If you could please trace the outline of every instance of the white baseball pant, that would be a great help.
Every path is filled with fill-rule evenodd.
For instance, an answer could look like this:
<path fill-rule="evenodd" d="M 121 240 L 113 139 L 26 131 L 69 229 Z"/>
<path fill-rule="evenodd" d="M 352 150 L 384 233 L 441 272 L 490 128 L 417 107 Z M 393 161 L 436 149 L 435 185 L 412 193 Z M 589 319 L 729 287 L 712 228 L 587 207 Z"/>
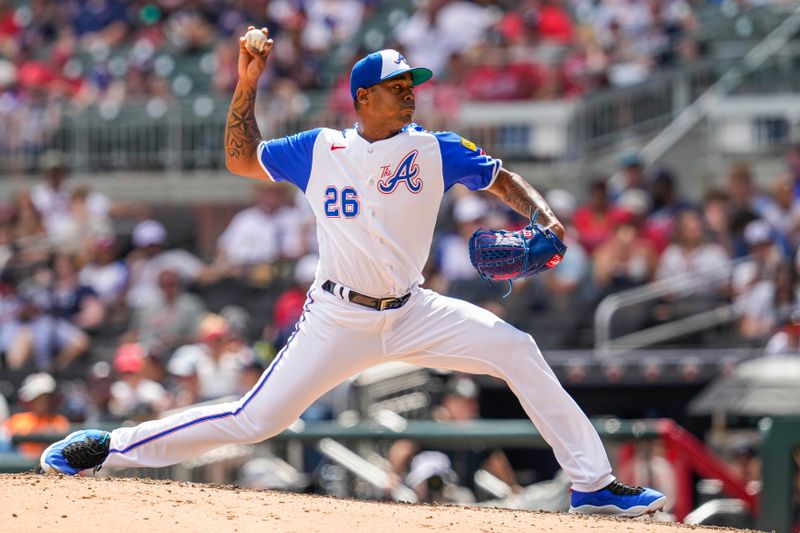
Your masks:
<path fill-rule="evenodd" d="M 103 467 L 162 467 L 182 462 L 224 444 L 260 442 L 282 432 L 320 396 L 347 378 L 371 366 L 388 361 L 403 361 L 420 366 L 495 376 L 506 381 L 521 403 L 525 411 L 554 452 L 557 459 L 578 491 L 595 491 L 612 482 L 611 468 L 600 438 L 586 416 L 559 383 L 531 336 L 514 328 L 490 312 L 467 302 L 443 296 L 426 289 L 414 289 L 408 302 L 401 309 L 377 311 L 344 301 L 315 285 L 311 290 L 295 332 L 253 389 L 237 402 L 192 408 L 168 417 L 114 430 L 111 434 L 111 451 Z"/>

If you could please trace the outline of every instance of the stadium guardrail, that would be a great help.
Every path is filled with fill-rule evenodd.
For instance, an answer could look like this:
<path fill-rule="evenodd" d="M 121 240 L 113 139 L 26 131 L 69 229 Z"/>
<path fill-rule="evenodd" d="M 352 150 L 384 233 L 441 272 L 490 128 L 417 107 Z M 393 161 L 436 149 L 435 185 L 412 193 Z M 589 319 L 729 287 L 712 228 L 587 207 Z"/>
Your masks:
<path fill-rule="evenodd" d="M 695 291 L 714 283 L 721 285 L 728 282 L 736 266 L 751 260 L 752 256 L 745 256 L 731 261 L 722 268 L 699 275 L 678 275 L 612 294 L 604 298 L 597 306 L 594 317 L 595 351 L 598 355 L 607 356 L 624 351 L 631 351 L 690 333 L 702 331 L 715 326 L 733 321 L 737 316 L 732 304 L 721 304 L 702 312 L 642 329 L 622 336 L 614 337 L 612 325 L 614 317 L 621 309 L 642 304 L 658 302 L 661 298 L 672 295 L 679 299 L 682 293 L 689 296 Z"/>
<path fill-rule="evenodd" d="M 642 157 L 649 163 L 653 163 L 660 159 L 674 144 L 700 122 L 721 99 L 735 89 L 751 74 L 756 75 L 762 66 L 779 53 L 800 28 L 800 7 L 797 7 L 768 35 L 748 52 L 743 58 L 728 70 L 711 86 L 689 105 L 682 109 L 675 119 L 642 149 Z"/>
<path fill-rule="evenodd" d="M 300 422 L 271 438 L 271 442 L 297 441 L 312 442 L 325 438 L 331 438 L 342 441 L 368 441 L 410 439 L 425 445 L 441 445 L 456 449 L 468 449 L 476 445 L 493 446 L 543 446 L 546 442 L 529 420 L 494 420 L 484 419 L 470 422 L 441 422 L 429 420 L 409 420 L 403 430 L 393 430 L 381 424 L 363 421 L 350 425 L 343 425 L 334 421 L 318 421 Z M 658 426 L 651 421 L 639 420 L 624 420 L 613 418 L 601 418 L 592 420 L 594 427 L 605 438 L 614 440 L 634 438 L 656 438 L 659 434 Z M 26 435 L 15 435 L 12 439 L 13 444 L 25 442 L 51 443 L 63 438 L 66 434 L 54 433 L 33 433 Z M 116 426 L 98 426 L 98 428 L 110 431 Z"/>

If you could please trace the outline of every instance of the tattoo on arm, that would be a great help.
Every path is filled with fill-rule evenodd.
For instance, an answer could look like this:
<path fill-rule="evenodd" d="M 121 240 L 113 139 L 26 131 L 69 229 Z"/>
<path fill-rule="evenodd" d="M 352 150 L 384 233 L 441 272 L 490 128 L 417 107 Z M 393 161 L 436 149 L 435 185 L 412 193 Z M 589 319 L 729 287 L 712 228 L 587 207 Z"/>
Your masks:
<path fill-rule="evenodd" d="M 256 92 L 255 86 L 242 88 L 237 85 L 230 108 L 225 127 L 225 148 L 227 157 L 231 159 L 242 160 L 250 159 L 255 155 L 261 136 L 256 122 L 254 109 Z"/>
<path fill-rule="evenodd" d="M 541 195 L 536 189 L 523 179 L 517 175 L 509 172 L 505 181 L 506 186 L 501 197 L 502 200 L 519 213 L 530 218 L 537 209 L 539 210 L 538 219 L 544 226 L 549 226 L 557 221 L 557 219 L 549 206 Z"/>

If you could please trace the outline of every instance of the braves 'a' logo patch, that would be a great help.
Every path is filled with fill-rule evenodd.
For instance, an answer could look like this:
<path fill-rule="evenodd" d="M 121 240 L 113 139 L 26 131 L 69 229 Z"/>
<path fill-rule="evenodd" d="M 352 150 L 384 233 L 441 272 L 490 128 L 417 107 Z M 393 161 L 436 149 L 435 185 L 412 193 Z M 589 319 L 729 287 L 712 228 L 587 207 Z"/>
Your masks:
<path fill-rule="evenodd" d="M 423 184 L 422 180 L 418 178 L 419 168 L 415 161 L 418 154 L 418 150 L 413 150 L 405 156 L 393 172 L 390 165 L 381 166 L 381 178 L 378 184 L 378 189 L 385 194 L 390 194 L 394 192 L 401 182 L 405 184 L 409 191 L 415 194 L 419 192 L 422 188 Z"/>

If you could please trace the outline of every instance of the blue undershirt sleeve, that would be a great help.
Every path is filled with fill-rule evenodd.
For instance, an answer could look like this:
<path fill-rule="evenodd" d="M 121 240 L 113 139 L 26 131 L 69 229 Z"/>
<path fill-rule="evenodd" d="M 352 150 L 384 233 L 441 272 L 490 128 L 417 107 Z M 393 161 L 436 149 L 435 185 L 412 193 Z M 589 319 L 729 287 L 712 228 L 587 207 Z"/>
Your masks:
<path fill-rule="evenodd" d="M 280 138 L 261 142 L 258 147 L 258 158 L 261 165 L 270 176 L 276 181 L 286 181 L 293 184 L 305 193 L 310 176 L 312 165 L 314 144 L 322 129 L 318 128 Z"/>
<path fill-rule="evenodd" d="M 461 183 L 471 190 L 479 190 L 488 188 L 493 183 L 502 164 L 502 161 L 491 157 L 469 140 L 463 138 L 452 132 L 436 132 L 432 134 L 438 139 L 441 154 L 445 191 L 457 183 Z"/>

